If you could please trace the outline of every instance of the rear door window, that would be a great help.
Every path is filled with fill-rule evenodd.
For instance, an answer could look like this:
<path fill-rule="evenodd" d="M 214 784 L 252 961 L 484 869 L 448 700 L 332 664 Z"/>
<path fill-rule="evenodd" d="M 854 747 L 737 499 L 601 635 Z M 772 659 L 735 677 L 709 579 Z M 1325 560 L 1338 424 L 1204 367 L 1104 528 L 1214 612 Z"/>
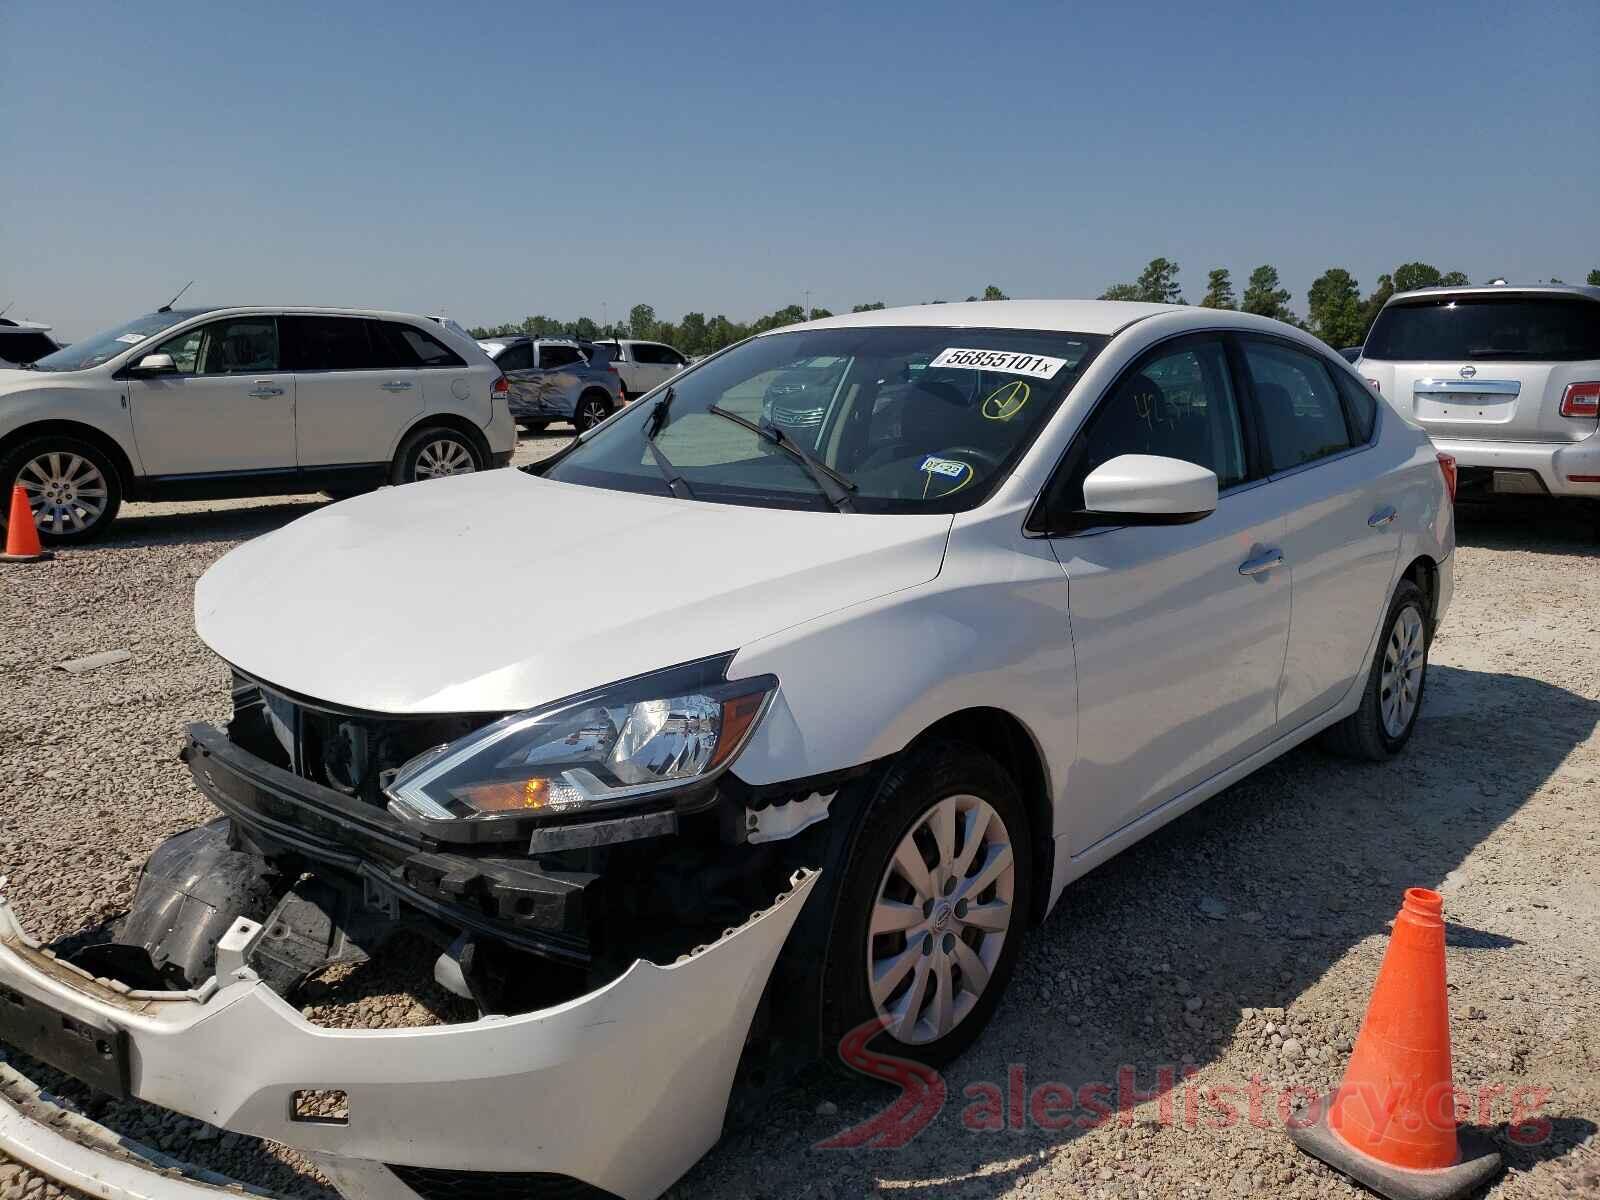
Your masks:
<path fill-rule="evenodd" d="M 361 318 L 289 315 L 281 318 L 286 352 L 286 366 L 297 371 L 315 371 L 381 369 L 394 366 L 386 347 L 376 345 L 369 332 L 369 322 Z"/>
<path fill-rule="evenodd" d="M 1365 344 L 1364 357 L 1386 361 L 1447 361 L 1470 360 L 1580 361 L 1600 359 L 1600 304 L 1577 296 L 1480 296 L 1446 297 L 1388 305 L 1379 315 Z"/>
<path fill-rule="evenodd" d="M 1280 472 L 1350 449 L 1352 441 L 1341 401 L 1328 370 L 1317 357 L 1275 342 L 1246 338 L 1241 340 L 1256 400 L 1269 471 Z"/>
<path fill-rule="evenodd" d="M 505 373 L 530 370 L 533 366 L 533 349 L 529 343 L 520 343 L 509 347 L 495 359 L 497 366 Z"/>

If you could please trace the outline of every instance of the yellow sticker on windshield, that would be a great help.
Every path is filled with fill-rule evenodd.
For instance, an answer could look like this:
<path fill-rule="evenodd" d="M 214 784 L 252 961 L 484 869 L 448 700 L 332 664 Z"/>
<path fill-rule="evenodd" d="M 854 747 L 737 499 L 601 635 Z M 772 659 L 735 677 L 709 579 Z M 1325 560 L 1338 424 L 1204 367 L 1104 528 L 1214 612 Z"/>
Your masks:
<path fill-rule="evenodd" d="M 985 398 L 981 407 L 981 414 L 986 419 L 1003 421 L 1008 420 L 1022 410 L 1031 396 L 1031 386 L 1023 380 L 1015 380 L 998 388 Z"/>

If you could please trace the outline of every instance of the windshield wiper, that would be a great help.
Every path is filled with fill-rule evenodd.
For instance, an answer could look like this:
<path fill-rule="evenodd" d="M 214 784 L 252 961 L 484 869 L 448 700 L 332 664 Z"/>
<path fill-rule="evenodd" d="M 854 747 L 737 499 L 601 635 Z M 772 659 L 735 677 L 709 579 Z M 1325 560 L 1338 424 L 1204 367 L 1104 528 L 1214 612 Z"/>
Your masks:
<path fill-rule="evenodd" d="M 655 438 L 664 424 L 675 394 L 674 388 L 670 385 L 655 403 L 648 418 L 645 433 L 646 447 L 662 474 L 672 494 L 679 498 L 694 499 L 694 493 L 681 473 L 656 444 Z"/>
<path fill-rule="evenodd" d="M 834 508 L 841 512 L 855 512 L 850 495 L 858 487 L 854 482 L 817 459 L 801 444 L 775 424 L 764 420 L 759 424 L 713 403 L 707 411 L 739 424 L 782 449 L 803 466 Z"/>

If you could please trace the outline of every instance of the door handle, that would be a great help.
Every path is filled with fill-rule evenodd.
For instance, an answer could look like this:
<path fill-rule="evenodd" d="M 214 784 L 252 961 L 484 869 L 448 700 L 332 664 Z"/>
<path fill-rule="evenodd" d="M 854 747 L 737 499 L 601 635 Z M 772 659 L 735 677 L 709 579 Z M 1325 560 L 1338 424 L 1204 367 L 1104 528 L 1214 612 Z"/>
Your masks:
<path fill-rule="evenodd" d="M 395 392 L 407 390 L 413 388 L 413 383 L 409 381 L 397 380 L 391 380 L 380 385 L 385 391 Z"/>
<path fill-rule="evenodd" d="M 1284 564 L 1284 557 L 1281 551 L 1274 549 L 1266 551 L 1254 558 L 1247 560 L 1238 567 L 1239 575 L 1254 576 L 1268 571 Z"/>
<path fill-rule="evenodd" d="M 265 398 L 273 396 L 280 396 L 284 394 L 284 388 L 271 385 L 268 381 L 258 380 L 254 389 L 248 393 L 253 398 Z"/>
<path fill-rule="evenodd" d="M 1375 529 L 1390 525 L 1397 517 L 1397 510 L 1392 506 L 1386 506 L 1369 517 L 1368 526 Z"/>

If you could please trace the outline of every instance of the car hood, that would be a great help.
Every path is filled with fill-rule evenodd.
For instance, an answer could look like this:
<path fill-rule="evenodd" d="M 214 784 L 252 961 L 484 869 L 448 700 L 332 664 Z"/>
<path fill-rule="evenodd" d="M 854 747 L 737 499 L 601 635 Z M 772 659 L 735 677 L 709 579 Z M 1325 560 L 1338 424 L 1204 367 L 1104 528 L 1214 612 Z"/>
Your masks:
<path fill-rule="evenodd" d="M 195 589 L 195 621 L 199 636 L 226 661 L 264 682 L 332 704 L 385 713 L 508 711 L 522 709 L 651 670 L 728 651 L 801 622 L 933 579 L 940 569 L 952 519 L 948 516 L 843 514 L 733 506 L 634 494 L 548 481 L 513 470 L 498 470 L 387 489 L 327 507 L 232 550 L 205 573 Z"/>
<path fill-rule="evenodd" d="M 53 378 L 52 374 L 27 369 L 11 368 L 0 368 L 0 396 L 13 392 L 39 386 L 42 380 Z"/>

